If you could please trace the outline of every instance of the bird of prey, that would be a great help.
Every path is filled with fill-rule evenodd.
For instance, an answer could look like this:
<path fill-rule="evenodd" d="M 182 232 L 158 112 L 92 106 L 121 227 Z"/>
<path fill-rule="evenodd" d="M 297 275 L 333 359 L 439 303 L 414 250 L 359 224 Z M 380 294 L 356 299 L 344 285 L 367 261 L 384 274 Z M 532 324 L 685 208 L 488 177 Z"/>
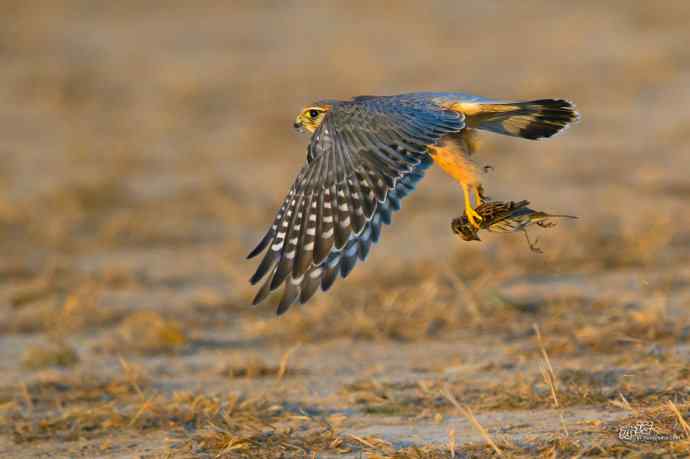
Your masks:
<path fill-rule="evenodd" d="M 390 224 L 392 213 L 400 209 L 401 200 L 413 190 L 427 168 L 435 164 L 457 181 L 463 189 L 465 212 L 471 225 L 478 228 L 482 219 L 471 204 L 480 205 L 480 168 L 470 159 L 475 147 L 475 135 L 477 130 L 534 140 L 551 137 L 579 118 L 571 102 L 557 98 L 517 102 L 504 101 L 451 92 L 421 92 L 387 96 L 359 96 L 349 100 L 320 100 L 304 108 L 295 119 L 294 128 L 312 133 L 305 162 L 268 230 L 248 258 L 266 252 L 250 282 L 255 284 L 265 279 L 252 303 L 257 304 L 283 284 L 285 290 L 276 312 L 282 314 L 297 301 L 304 303 L 320 288 L 327 291 L 338 276 L 345 277 L 351 272 L 358 260 L 365 260 L 372 245 L 379 240 L 382 224 Z"/>
<path fill-rule="evenodd" d="M 466 215 L 453 219 L 451 223 L 452 230 L 466 241 L 479 241 L 478 230 L 483 229 L 498 233 L 523 232 L 531 250 L 538 253 L 543 252 L 531 242 L 526 229 L 533 224 L 546 228 L 556 225 L 549 220 L 555 218 L 563 218 L 576 219 L 576 216 L 551 214 L 534 210 L 528 207 L 529 201 L 523 200 L 518 202 L 510 201 L 486 201 L 474 209 L 482 217 L 478 228 L 471 223 Z"/>

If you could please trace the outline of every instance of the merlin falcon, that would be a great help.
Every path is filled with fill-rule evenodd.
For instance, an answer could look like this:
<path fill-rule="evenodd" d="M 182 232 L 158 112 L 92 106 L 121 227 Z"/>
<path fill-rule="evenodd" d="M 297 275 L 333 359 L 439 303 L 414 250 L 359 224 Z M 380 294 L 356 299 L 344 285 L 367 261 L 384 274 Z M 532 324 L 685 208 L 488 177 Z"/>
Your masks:
<path fill-rule="evenodd" d="M 391 214 L 400 209 L 401 200 L 411 192 L 431 165 L 437 165 L 457 182 L 463 190 L 465 213 L 470 225 L 479 228 L 482 218 L 474 209 L 482 203 L 481 168 L 470 158 L 475 151 L 477 130 L 534 140 L 552 137 L 579 118 L 571 102 L 558 99 L 547 99 L 518 102 L 496 100 L 460 93 L 422 92 L 388 96 L 359 96 L 349 100 L 321 100 L 305 107 L 295 119 L 294 128 L 312 133 L 305 162 L 267 232 L 247 258 L 251 258 L 267 251 L 249 282 L 256 284 L 264 280 L 252 304 L 257 304 L 282 285 L 284 291 L 276 312 L 281 315 L 295 302 L 305 303 L 319 289 L 327 291 L 339 276 L 345 278 L 360 260 L 365 261 L 372 245 L 380 240 L 382 224 L 391 224 Z"/>

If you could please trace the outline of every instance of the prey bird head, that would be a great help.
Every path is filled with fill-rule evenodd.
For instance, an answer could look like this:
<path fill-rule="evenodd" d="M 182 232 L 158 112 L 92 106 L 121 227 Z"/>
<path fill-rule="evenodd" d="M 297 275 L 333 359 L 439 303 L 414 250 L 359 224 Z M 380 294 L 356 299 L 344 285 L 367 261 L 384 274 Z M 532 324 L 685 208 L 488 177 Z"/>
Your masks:
<path fill-rule="evenodd" d="M 451 229 L 455 234 L 460 236 L 463 240 L 468 241 L 478 241 L 482 240 L 478 237 L 477 230 L 475 230 L 464 215 L 462 217 L 456 218 L 452 220 L 451 225 Z"/>

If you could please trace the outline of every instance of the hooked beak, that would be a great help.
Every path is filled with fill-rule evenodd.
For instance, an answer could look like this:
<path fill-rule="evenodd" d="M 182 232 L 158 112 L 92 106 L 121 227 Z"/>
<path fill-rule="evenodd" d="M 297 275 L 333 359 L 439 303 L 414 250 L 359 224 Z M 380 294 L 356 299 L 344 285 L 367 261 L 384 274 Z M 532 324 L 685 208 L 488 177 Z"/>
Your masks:
<path fill-rule="evenodd" d="M 303 133 L 305 130 L 301 122 L 297 120 L 293 123 L 293 125 L 294 129 L 298 132 Z"/>

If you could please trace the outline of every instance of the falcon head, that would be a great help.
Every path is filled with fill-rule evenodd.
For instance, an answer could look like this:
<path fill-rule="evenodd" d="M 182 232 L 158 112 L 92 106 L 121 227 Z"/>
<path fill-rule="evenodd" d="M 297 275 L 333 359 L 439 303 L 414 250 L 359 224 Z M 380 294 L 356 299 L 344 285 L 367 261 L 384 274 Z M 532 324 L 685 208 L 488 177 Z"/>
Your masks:
<path fill-rule="evenodd" d="M 331 107 L 327 105 L 314 104 L 316 105 L 309 106 L 303 109 L 297 117 L 294 123 L 294 128 L 302 132 L 306 130 L 312 133 L 319 127 L 328 111 Z"/>

